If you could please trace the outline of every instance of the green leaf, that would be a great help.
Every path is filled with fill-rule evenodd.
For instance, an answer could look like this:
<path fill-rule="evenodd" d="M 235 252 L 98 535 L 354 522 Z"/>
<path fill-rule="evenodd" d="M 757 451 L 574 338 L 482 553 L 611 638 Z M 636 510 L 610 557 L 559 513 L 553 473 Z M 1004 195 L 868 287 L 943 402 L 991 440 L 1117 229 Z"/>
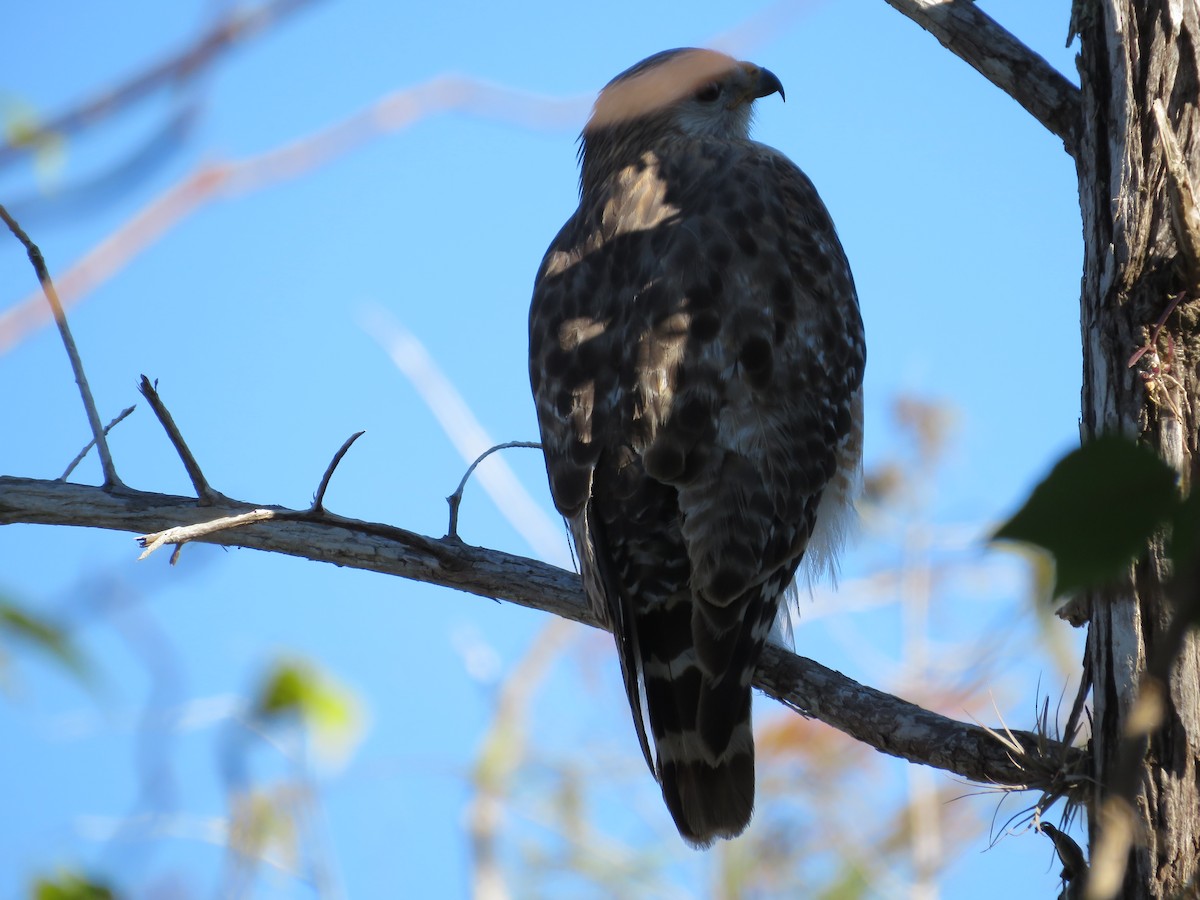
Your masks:
<path fill-rule="evenodd" d="M 116 895 L 109 887 L 72 872 L 63 872 L 53 878 L 41 877 L 36 879 L 31 887 L 30 893 L 34 900 L 112 900 Z"/>
<path fill-rule="evenodd" d="M 254 715 L 268 726 L 289 718 L 298 718 L 311 733 L 317 745 L 317 751 L 330 758 L 344 757 L 357 743 L 362 731 L 361 705 L 355 693 L 306 660 L 278 660 L 267 673 L 260 684 L 254 706 Z"/>
<path fill-rule="evenodd" d="M 1054 558 L 1056 574 L 1053 596 L 1062 596 L 1118 578 L 1143 551 L 1149 538 L 1170 519 L 1180 505 L 1176 484 L 1176 473 L 1151 450 L 1118 435 L 1098 438 L 1064 457 L 1035 489 L 1020 510 L 993 535 L 993 541 L 1016 541 L 1042 548 Z"/>
<path fill-rule="evenodd" d="M 26 610 L 11 601 L 0 598 L 0 641 L 10 640 L 28 645 L 47 655 L 58 663 L 81 682 L 85 684 L 90 682 L 90 671 L 85 659 L 64 630 L 48 620 Z"/>
<path fill-rule="evenodd" d="M 1194 488 L 1179 507 L 1174 518 L 1170 547 L 1170 551 L 1174 574 L 1175 596 L 1179 604 L 1179 612 L 1186 616 L 1196 625 L 1200 625 L 1200 492 Z"/>

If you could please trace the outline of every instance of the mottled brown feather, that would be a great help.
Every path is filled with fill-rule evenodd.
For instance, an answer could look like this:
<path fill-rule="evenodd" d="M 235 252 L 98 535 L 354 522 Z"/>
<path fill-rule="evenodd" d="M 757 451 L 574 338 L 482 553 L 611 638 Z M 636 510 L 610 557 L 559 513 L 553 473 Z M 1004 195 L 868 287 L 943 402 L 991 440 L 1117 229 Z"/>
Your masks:
<path fill-rule="evenodd" d="M 639 741 L 682 836 L 697 847 L 741 832 L 751 818 L 754 791 L 750 684 L 763 644 L 815 529 L 822 563 L 836 546 L 839 517 L 852 498 L 861 447 L 861 389 L 865 352 L 854 282 L 830 217 L 808 178 L 782 154 L 747 138 L 751 101 L 780 87 L 772 74 L 713 52 L 685 50 L 658 54 L 618 77 L 601 93 L 596 114 L 582 138 L 581 203 L 549 248 L 538 274 L 530 314 L 530 371 L 553 501 L 572 526 L 586 591 L 597 612 L 613 629 Z M 716 84 L 723 99 L 709 104 L 701 88 Z"/>

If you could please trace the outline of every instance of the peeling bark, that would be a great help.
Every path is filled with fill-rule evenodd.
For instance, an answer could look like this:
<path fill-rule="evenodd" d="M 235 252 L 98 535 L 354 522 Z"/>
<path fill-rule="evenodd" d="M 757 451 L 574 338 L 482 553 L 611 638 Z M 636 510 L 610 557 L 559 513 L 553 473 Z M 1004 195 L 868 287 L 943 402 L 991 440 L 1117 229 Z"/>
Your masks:
<path fill-rule="evenodd" d="M 1181 252 L 1171 185 L 1154 104 L 1160 99 L 1194 182 L 1200 157 L 1200 6 L 1193 0 L 1088 0 L 1088 15 L 1080 18 L 1082 129 L 1077 165 L 1085 244 L 1081 307 L 1084 370 L 1082 404 L 1084 436 L 1121 432 L 1154 447 L 1180 474 L 1185 491 L 1197 483 L 1197 403 L 1200 396 L 1200 306 L 1189 260 Z M 1200 646 L 1193 632 L 1173 665 L 1163 721 L 1142 745 L 1134 806 L 1133 842 L 1119 886 L 1119 897 L 1158 898 L 1194 895 L 1200 861 Z M 1105 805 L 1119 789 L 1118 764 L 1132 709 L 1146 669 L 1166 643 L 1170 624 L 1169 569 L 1161 543 L 1155 542 L 1132 571 L 1124 587 L 1092 596 L 1087 650 L 1093 674 L 1095 787 L 1090 825 L 1095 883 L 1108 860 L 1096 858 Z M 1131 369 L 1130 358 L 1143 346 L 1150 347 Z M 1090 896 L 1108 896 L 1093 884 Z"/>

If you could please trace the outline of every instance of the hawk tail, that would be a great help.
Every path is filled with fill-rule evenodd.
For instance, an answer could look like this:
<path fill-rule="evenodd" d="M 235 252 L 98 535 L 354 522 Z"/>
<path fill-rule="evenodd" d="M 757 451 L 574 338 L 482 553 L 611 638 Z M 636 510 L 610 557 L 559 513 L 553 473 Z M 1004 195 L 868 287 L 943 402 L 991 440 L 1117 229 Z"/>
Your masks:
<path fill-rule="evenodd" d="M 729 730 L 729 749 L 719 756 L 713 754 L 698 732 L 680 732 L 656 741 L 659 779 L 664 800 L 680 834 L 688 843 L 699 849 L 707 847 L 717 838 L 734 838 L 746 828 L 753 812 L 755 785 L 753 744 L 750 719 L 750 690 L 743 688 L 742 714 L 734 722 L 731 708 L 722 703 L 721 717 L 733 725 Z M 651 716 L 656 712 L 652 703 Z"/>
<path fill-rule="evenodd" d="M 737 837 L 748 824 L 754 808 L 754 749 L 751 714 L 751 685 L 753 672 L 772 618 L 760 596 L 716 610 L 687 592 L 682 592 L 654 613 L 648 611 L 638 617 L 638 632 L 646 699 L 657 761 L 656 772 L 666 804 L 682 837 L 697 848 L 706 847 L 716 839 Z M 680 634 L 689 636 L 680 647 Z"/>
<path fill-rule="evenodd" d="M 645 476 L 631 450 L 623 458 L 601 459 L 586 513 L 573 522 L 587 592 L 615 634 L 625 688 L 642 748 L 681 836 L 695 847 L 706 847 L 718 838 L 732 838 L 746 829 L 754 804 L 754 750 L 751 723 L 751 685 L 756 665 L 774 618 L 787 572 L 779 572 L 721 604 L 711 603 L 695 592 L 692 564 L 679 526 L 678 494 L 674 488 Z"/>

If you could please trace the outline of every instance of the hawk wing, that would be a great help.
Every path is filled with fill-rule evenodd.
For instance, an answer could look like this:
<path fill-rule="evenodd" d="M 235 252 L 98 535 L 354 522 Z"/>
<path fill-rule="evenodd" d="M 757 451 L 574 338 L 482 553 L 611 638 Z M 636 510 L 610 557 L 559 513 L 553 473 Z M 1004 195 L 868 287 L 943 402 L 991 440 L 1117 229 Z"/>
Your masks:
<path fill-rule="evenodd" d="M 823 493 L 848 497 L 859 460 L 863 339 L 852 277 L 830 218 L 811 183 L 793 163 L 769 148 L 747 141 L 694 141 L 647 156 L 620 191 L 582 205 L 551 245 L 538 274 L 530 316 L 530 373 L 553 498 L 573 529 L 588 597 L 616 636 L 627 691 L 643 749 L 682 835 L 698 845 L 741 832 L 753 806 L 753 745 L 750 730 L 750 682 L 779 603 L 812 535 Z M 657 753 L 651 761 L 647 725 Z"/>

